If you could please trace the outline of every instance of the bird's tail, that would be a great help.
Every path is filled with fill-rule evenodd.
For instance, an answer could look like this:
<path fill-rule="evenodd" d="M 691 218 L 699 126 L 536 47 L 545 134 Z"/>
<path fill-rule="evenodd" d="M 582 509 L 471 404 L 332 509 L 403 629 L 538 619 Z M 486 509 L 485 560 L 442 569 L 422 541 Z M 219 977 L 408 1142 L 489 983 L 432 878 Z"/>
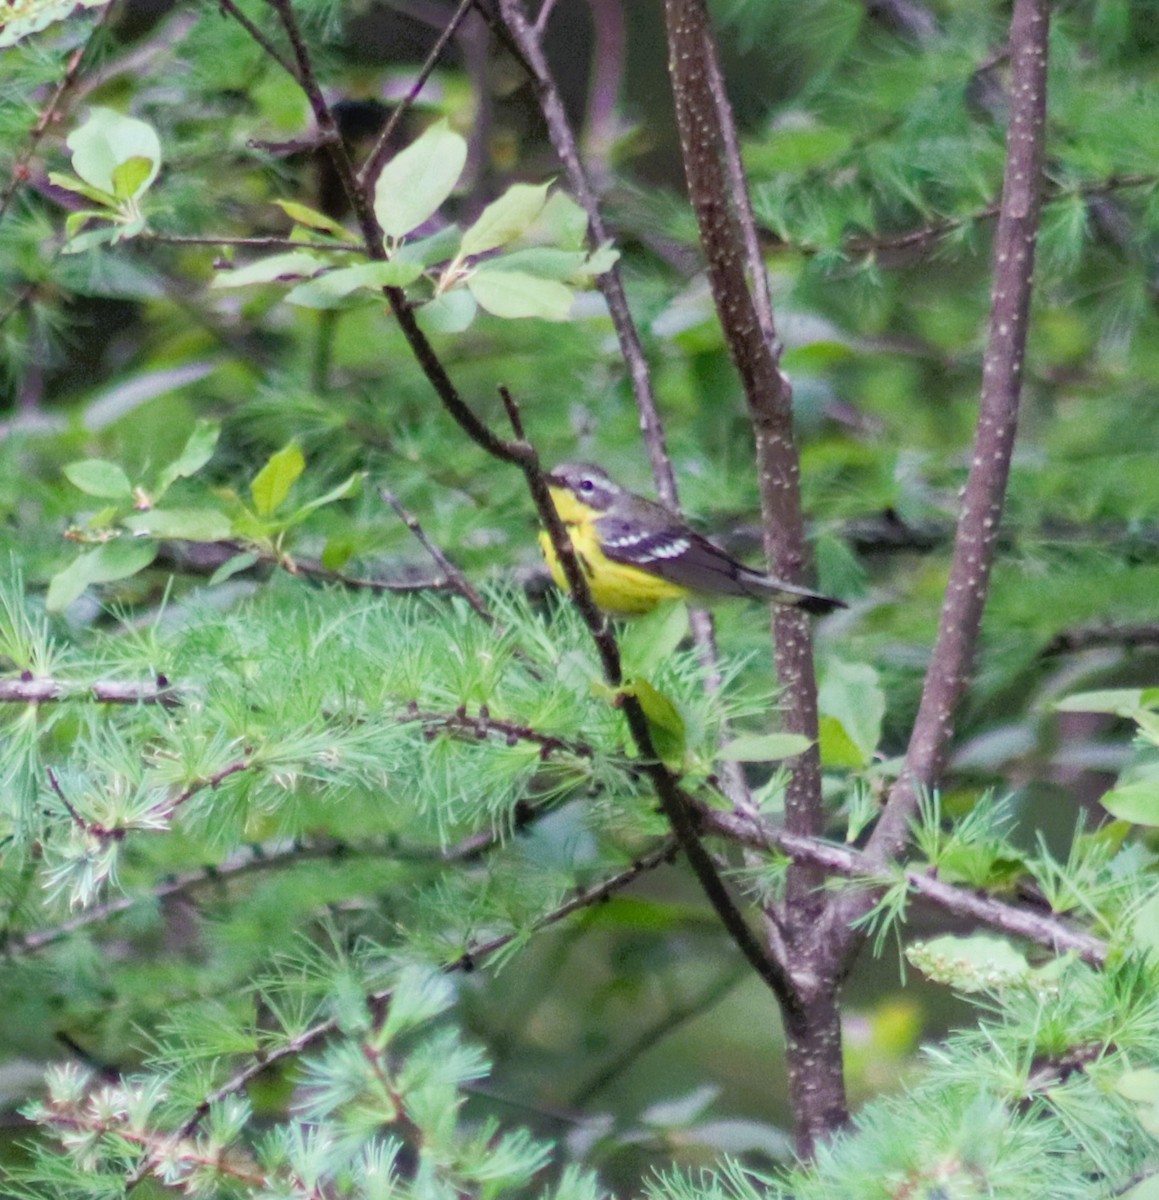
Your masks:
<path fill-rule="evenodd" d="M 822 615 L 847 606 L 843 601 L 787 582 L 770 575 L 746 571 L 739 581 L 747 594 L 755 598 L 764 598 L 785 606 L 797 607 L 813 615 Z"/>

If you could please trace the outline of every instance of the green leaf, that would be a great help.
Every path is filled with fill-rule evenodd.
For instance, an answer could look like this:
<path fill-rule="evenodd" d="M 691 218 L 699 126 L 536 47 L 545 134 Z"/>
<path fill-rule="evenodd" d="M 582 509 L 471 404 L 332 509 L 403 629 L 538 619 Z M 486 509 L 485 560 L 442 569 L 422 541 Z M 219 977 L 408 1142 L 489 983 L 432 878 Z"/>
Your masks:
<path fill-rule="evenodd" d="M 404 287 L 422 275 L 422 267 L 416 263 L 393 260 L 384 262 L 369 262 L 324 273 L 295 286 L 285 297 L 288 303 L 316 309 L 344 308 L 349 302 L 351 294 L 361 289 L 367 289 L 376 294 L 385 286 Z M 373 302 L 373 296 L 359 297 L 359 302 Z"/>
<path fill-rule="evenodd" d="M 132 500 L 132 485 L 124 470 L 115 463 L 98 459 L 87 459 L 70 463 L 63 467 L 63 473 L 76 487 L 87 494 L 101 498 L 119 500 Z"/>
<path fill-rule="evenodd" d="M 467 278 L 467 286 L 480 306 L 493 315 L 508 319 L 539 318 L 554 321 L 567 320 L 572 305 L 573 295 L 570 289 L 558 282 L 539 278 L 525 272 L 499 270 L 482 267 Z"/>
<path fill-rule="evenodd" d="M 1159 780 L 1146 780 L 1116 787 L 1103 796 L 1100 802 L 1105 809 L 1118 819 L 1145 826 L 1159 826 Z"/>
<path fill-rule="evenodd" d="M 272 515 L 286 499 L 292 486 L 305 469 L 305 461 L 300 446 L 292 442 L 270 457 L 251 483 L 250 488 L 258 516 L 265 517 Z"/>
<path fill-rule="evenodd" d="M 149 535 L 156 538 L 170 538 L 201 542 L 214 542 L 228 539 L 231 533 L 231 523 L 228 517 L 219 510 L 188 508 L 184 509 L 155 509 L 126 517 L 122 523 L 136 533 Z"/>
<path fill-rule="evenodd" d="M 154 500 L 159 499 L 178 478 L 187 478 L 201 469 L 213 455 L 220 433 L 220 426 L 210 421 L 198 420 L 178 457 L 160 470 L 154 490 Z"/>
<path fill-rule="evenodd" d="M 375 185 L 375 214 L 384 233 L 390 238 L 399 238 L 421 225 L 432 216 L 449 196 L 457 183 L 466 161 L 467 143 L 461 135 L 452 131 L 445 119 L 429 127 L 417 140 L 397 154 L 381 171 Z"/>
<path fill-rule="evenodd" d="M 450 224 L 432 235 L 401 245 L 392 257 L 391 262 L 417 262 L 424 268 L 453 259 L 460 245 L 461 233 L 457 224 Z"/>
<path fill-rule="evenodd" d="M 148 167 L 142 175 L 139 167 L 132 167 L 122 178 L 122 186 L 133 181 L 134 190 L 124 195 L 136 195 L 145 190 L 157 175 L 161 160 L 161 145 L 156 131 L 148 123 L 126 116 L 109 108 L 93 107 L 87 121 L 71 132 L 65 141 L 72 155 L 72 165 L 78 176 L 88 184 L 114 196 L 119 195 L 116 171 L 137 158 L 144 159 Z"/>
<path fill-rule="evenodd" d="M 46 608 L 53 612 L 62 611 L 83 593 L 90 584 L 111 582 L 132 576 L 149 565 L 156 556 L 157 544 L 147 539 L 121 538 L 106 543 L 81 555 L 71 564 L 51 579 L 46 600 Z"/>
<path fill-rule="evenodd" d="M 478 306 L 474 297 L 464 287 L 444 292 L 416 310 L 416 319 L 425 333 L 460 334 L 471 325 L 477 314 Z"/>
<path fill-rule="evenodd" d="M 345 535 L 337 535 L 329 537 L 323 547 L 320 559 L 322 566 L 331 571 L 340 571 L 354 554 L 356 547 L 353 539 Z"/>
<path fill-rule="evenodd" d="M 1118 1200 L 1159 1200 L 1159 1173 L 1153 1173 L 1125 1191 L 1118 1194 Z"/>
<path fill-rule="evenodd" d="M 365 476 L 364 472 L 359 471 L 354 473 L 343 482 L 321 496 L 311 500 L 296 510 L 291 519 L 291 523 L 297 523 L 312 511 L 324 506 L 349 497 L 358 492 Z"/>
<path fill-rule="evenodd" d="M 585 245 L 588 231 L 588 216 L 582 207 L 566 192 L 557 189 L 549 198 L 540 216 L 539 226 L 547 231 L 549 239 L 554 245 L 566 249 L 580 249 Z"/>
<path fill-rule="evenodd" d="M 1075 694 L 1057 702 L 1054 707 L 1056 711 L 1104 713 L 1127 717 L 1133 716 L 1135 712 L 1144 706 L 1144 689 L 1136 688 L 1098 690 Z"/>
<path fill-rule="evenodd" d="M 818 695 L 819 713 L 837 722 L 850 745 L 855 748 L 856 760 L 847 764 L 856 767 L 865 766 L 870 762 L 880 739 L 885 709 L 885 696 L 876 670 L 866 663 L 847 663 L 834 659 L 827 664 Z M 831 729 L 830 743 L 835 740 Z M 826 743 L 822 741 L 823 758 Z M 837 747 L 831 744 L 830 751 Z"/>
<path fill-rule="evenodd" d="M 464 232 L 459 253 L 465 258 L 479 255 L 504 245 L 523 234 L 542 212 L 545 207 L 550 180 L 540 185 L 514 184 L 497 199 L 485 207 L 475 222 Z"/>
<path fill-rule="evenodd" d="M 115 196 L 120 200 L 127 200 L 135 197 L 143 191 L 153 176 L 154 165 L 150 159 L 138 155 L 130 158 L 115 167 L 112 173 Z"/>
<path fill-rule="evenodd" d="M 1131 925 L 1133 945 L 1140 946 L 1156 955 L 1159 955 L 1159 893 L 1145 903 L 1134 913 Z"/>
<path fill-rule="evenodd" d="M 316 210 L 298 202 L 283 200 L 275 200 L 274 203 L 294 222 L 305 227 L 331 234 L 337 238 L 344 239 L 350 236 L 345 228 L 335 220 Z"/>
<path fill-rule="evenodd" d="M 562 282 L 574 279 L 581 275 L 589 256 L 581 250 L 564 250 L 551 247 L 534 247 L 519 250 L 503 255 L 501 259 L 496 261 L 496 266 L 501 265 L 504 271 L 518 270 L 537 277 Z"/>
<path fill-rule="evenodd" d="M 765 734 L 741 734 L 721 748 L 718 757 L 725 761 L 764 762 L 777 761 L 799 755 L 812 745 L 812 740 L 802 735 L 782 732 Z"/>
<path fill-rule="evenodd" d="M 621 650 L 626 670 L 633 675 L 650 676 L 668 660 L 681 642 L 688 636 L 689 622 L 687 606 L 682 601 L 672 601 L 658 605 L 649 613 L 633 620 L 626 628 L 621 638 Z"/>
<path fill-rule="evenodd" d="M 234 555 L 219 567 L 210 578 L 208 582 L 211 587 L 223 582 L 239 572 L 246 570 L 258 561 L 258 555 L 248 551 Z"/>
<path fill-rule="evenodd" d="M 75 176 L 51 171 L 48 176 L 49 182 L 53 185 L 83 196 L 87 199 L 102 206 L 113 210 L 117 209 L 116 198 L 113 194 L 91 186 Z M 97 215 L 109 216 L 103 213 Z"/>
<path fill-rule="evenodd" d="M 673 701 L 643 678 L 633 678 L 618 689 L 618 694 L 636 697 L 647 720 L 654 748 L 662 761 L 671 768 L 679 770 L 683 765 L 686 747 L 686 729 L 684 720 Z"/>
<path fill-rule="evenodd" d="M 260 259 L 243 267 L 219 272 L 210 285 L 215 289 L 225 289 L 290 279 L 309 278 L 330 265 L 327 259 L 302 251 L 274 255 Z"/>
<path fill-rule="evenodd" d="M 937 982 L 947 983 L 963 992 L 993 991 L 1029 978 L 1031 971 L 1025 956 L 1004 939 L 984 934 L 965 936 L 946 935 L 910 946 L 907 950 L 907 959 L 922 973 Z"/>

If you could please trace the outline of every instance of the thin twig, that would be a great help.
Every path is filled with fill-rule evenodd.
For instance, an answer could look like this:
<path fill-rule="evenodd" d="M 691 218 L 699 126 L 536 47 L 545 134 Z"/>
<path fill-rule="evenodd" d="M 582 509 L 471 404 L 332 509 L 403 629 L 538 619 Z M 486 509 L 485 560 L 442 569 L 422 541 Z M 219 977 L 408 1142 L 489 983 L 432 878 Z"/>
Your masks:
<path fill-rule="evenodd" d="M 0 703 L 45 703 L 81 699 L 110 704 L 159 704 L 172 708 L 180 703 L 180 692 L 163 677 L 145 682 L 129 682 L 114 680 L 100 680 L 89 682 L 74 682 L 45 677 L 27 675 L 17 679 L 0 679 Z"/>
<path fill-rule="evenodd" d="M 279 237 L 245 237 L 172 235 L 147 232 L 137 236 L 137 241 L 147 245 L 201 246 L 269 250 L 308 251 L 312 250 L 365 253 L 365 248 L 361 243 L 341 242 L 309 242 Z"/>
<path fill-rule="evenodd" d="M 251 1080 L 276 1063 L 300 1054 L 339 1029 L 341 1018 L 331 1018 L 318 1023 L 299 1034 L 283 1045 L 252 1056 L 250 1062 L 202 1100 L 182 1127 L 179 1135 L 188 1136 L 194 1132 L 212 1106 L 245 1088 Z M 571 898 L 534 923 L 532 931 L 539 931 L 558 923 L 575 912 L 601 902 L 670 858 L 674 848 L 673 839 L 665 839 L 663 843 L 639 858 L 628 868 L 589 888 L 578 889 Z M 513 942 L 522 933 L 515 931 L 472 944 L 460 955 L 442 968 L 447 973 L 472 970 Z M 378 1009 L 389 1003 L 393 990 L 386 989 L 368 996 L 367 1001 Z"/>
<path fill-rule="evenodd" d="M 237 21 L 264 52 L 293 78 L 301 82 L 298 74 L 293 65 L 253 21 L 231 0 L 216 0 L 222 11 Z"/>
<path fill-rule="evenodd" d="M 67 61 L 63 75 L 29 133 L 24 147 L 12 164 L 9 182 L 0 194 L 0 221 L 5 216 L 20 185 L 29 179 L 29 164 L 41 141 L 52 125 L 59 119 L 60 109 L 67 95 L 75 86 L 80 76 L 86 54 L 110 16 L 114 6 L 109 5 L 98 15 L 88 36 L 83 43 L 74 50 Z"/>
<path fill-rule="evenodd" d="M 426 534 L 416 516 L 404 507 L 399 499 L 386 486 L 380 486 L 379 493 L 443 572 L 447 582 L 487 624 L 494 625 L 495 618 L 480 595 L 463 573 Z"/>
<path fill-rule="evenodd" d="M 447 45 L 454 36 L 465 17 L 475 4 L 475 0 L 460 0 L 456 11 L 442 30 L 418 73 L 412 86 L 404 98 L 398 103 L 372 147 L 357 178 L 359 184 L 363 189 L 372 188 L 384 163 L 391 139 L 400 122 L 419 96 L 437 65 Z"/>
<path fill-rule="evenodd" d="M 1096 966 L 1104 964 L 1109 949 L 1103 940 L 1071 927 L 1059 919 L 1012 905 L 979 891 L 955 886 L 940 879 L 932 871 L 885 866 L 868 854 L 819 839 L 798 837 L 763 821 L 713 809 L 703 809 L 705 828 L 727 837 L 731 841 L 765 851 L 780 852 L 795 861 L 806 862 L 828 873 L 862 881 L 875 894 L 900 874 L 911 893 L 957 916 L 970 919 L 993 929 L 1032 941 L 1058 954 L 1075 953 L 1084 961 Z"/>

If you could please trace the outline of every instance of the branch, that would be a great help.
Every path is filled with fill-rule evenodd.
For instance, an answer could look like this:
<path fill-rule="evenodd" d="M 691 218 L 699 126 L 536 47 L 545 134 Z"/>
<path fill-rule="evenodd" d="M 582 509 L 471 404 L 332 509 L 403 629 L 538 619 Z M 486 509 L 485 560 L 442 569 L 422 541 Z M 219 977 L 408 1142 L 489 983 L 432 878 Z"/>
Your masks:
<path fill-rule="evenodd" d="M 610 239 L 597 196 L 583 164 L 559 90 L 541 45 L 542 29 L 530 24 L 521 0 L 498 0 L 506 32 L 529 68 L 552 144 L 566 172 L 572 193 L 589 218 L 589 244 L 595 247 Z M 624 361 L 627 365 L 658 495 L 665 505 L 680 512 L 676 480 L 668 453 L 663 425 L 658 412 L 649 366 L 625 293 L 618 263 L 595 280 L 607 303 Z M 551 9 L 545 5 L 540 22 Z"/>
<path fill-rule="evenodd" d="M 912 893 L 952 914 L 1044 946 L 1056 954 L 1073 953 L 1092 966 L 1104 965 L 1108 951 L 1106 943 L 1057 919 L 994 899 L 987 894 L 946 883 L 930 871 L 886 867 L 869 854 L 818 839 L 803 838 L 771 826 L 767 822 L 715 809 L 703 809 L 705 827 L 735 842 L 765 851 L 780 852 L 795 861 L 808 863 L 830 874 L 861 880 L 877 889 L 892 882 L 898 869 Z"/>
<path fill-rule="evenodd" d="M 367 156 L 357 178 L 360 186 L 368 189 L 373 187 L 384 164 L 391 139 L 399 123 L 421 93 L 448 44 L 475 3 L 475 0 L 460 0 L 456 11 L 440 33 L 406 96 L 396 106 Z"/>
<path fill-rule="evenodd" d="M 1159 623 L 1137 623 L 1120 625 L 1108 624 L 1079 627 L 1056 634 L 1041 652 L 1043 656 L 1077 653 L 1090 649 L 1106 647 L 1117 647 L 1126 648 L 1159 646 Z"/>
<path fill-rule="evenodd" d="M 341 1018 L 333 1018 L 315 1024 L 281 1046 L 253 1056 L 248 1064 L 202 1100 L 180 1130 L 180 1136 L 189 1136 L 206 1116 L 212 1106 L 245 1088 L 251 1080 L 276 1063 L 300 1054 L 339 1029 Z M 535 922 L 531 931 L 537 932 L 556 924 L 576 912 L 601 902 L 670 858 L 675 848 L 672 839 L 666 839 L 661 844 L 635 861 L 631 866 L 590 888 L 579 888 L 571 898 Z M 455 959 L 442 966 L 444 973 L 472 970 L 522 936 L 521 931 L 513 931 L 472 945 Z M 379 1009 L 390 1002 L 392 991 L 387 989 L 367 996 L 368 1003 Z"/>
<path fill-rule="evenodd" d="M 30 178 L 29 165 L 36 150 L 51 126 L 59 120 L 63 103 L 78 82 L 86 56 L 95 39 L 109 19 L 114 6 L 109 5 L 100 13 L 85 41 L 73 51 L 66 63 L 64 72 L 28 135 L 24 148 L 14 159 L 8 184 L 0 194 L 0 221 L 5 216 L 20 186 Z"/>
<path fill-rule="evenodd" d="M 995 270 L 978 427 L 955 540 L 949 579 L 933 653 L 902 770 L 866 850 L 878 862 L 897 855 L 905 844 L 920 790 L 934 787 L 944 768 L 953 734 L 955 710 L 967 687 L 989 583 L 1013 449 L 1028 328 L 1044 154 L 1049 7 L 1046 0 L 1015 0 L 1009 43 L 1012 62 L 1011 111 L 1002 202 L 994 248 Z"/>
<path fill-rule="evenodd" d="M 112 680 L 78 683 L 43 677 L 35 677 L 26 671 L 19 679 L 0 679 L 0 703 L 43 703 L 82 699 L 111 704 L 161 704 L 167 707 L 175 707 L 180 704 L 180 694 L 163 675 L 154 680 L 138 683 Z"/>
<path fill-rule="evenodd" d="M 461 570 L 452 563 L 438 546 L 428 538 L 417 517 L 404 507 L 396 496 L 384 486 L 380 486 L 379 493 L 442 571 L 448 585 L 461 596 L 488 625 L 493 625 L 495 620 L 479 593 L 470 583 Z"/>

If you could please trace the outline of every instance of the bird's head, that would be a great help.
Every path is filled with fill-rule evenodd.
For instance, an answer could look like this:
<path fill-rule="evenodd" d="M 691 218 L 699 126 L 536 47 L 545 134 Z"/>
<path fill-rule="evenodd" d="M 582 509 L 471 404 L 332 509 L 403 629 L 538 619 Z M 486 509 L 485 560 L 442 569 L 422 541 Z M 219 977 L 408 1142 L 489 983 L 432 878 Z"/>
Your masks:
<path fill-rule="evenodd" d="M 586 463 L 566 463 L 555 467 L 546 476 L 553 500 L 562 520 L 566 522 L 581 519 L 589 509 L 599 513 L 606 513 L 623 491 L 600 467 Z"/>

